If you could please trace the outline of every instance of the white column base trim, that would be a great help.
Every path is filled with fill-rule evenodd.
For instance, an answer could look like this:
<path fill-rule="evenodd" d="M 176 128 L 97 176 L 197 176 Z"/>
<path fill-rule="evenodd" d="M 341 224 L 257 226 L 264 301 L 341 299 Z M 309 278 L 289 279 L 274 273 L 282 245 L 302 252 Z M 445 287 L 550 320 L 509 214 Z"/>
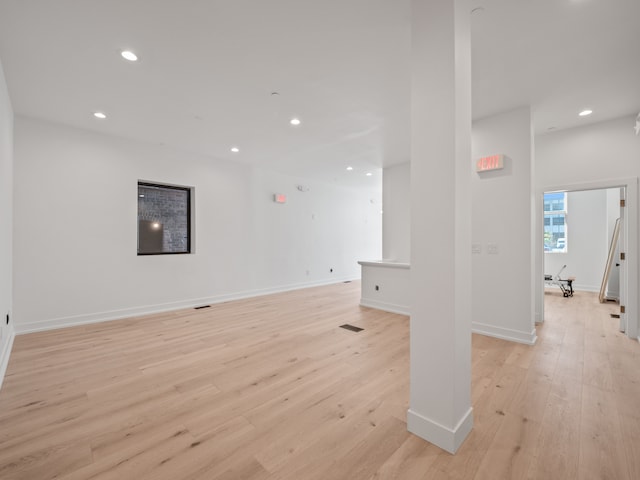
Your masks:
<path fill-rule="evenodd" d="M 6 348 L 3 351 L 0 360 L 0 389 L 2 386 L 3 380 L 8 366 L 10 355 L 12 348 L 15 336 L 14 330 L 10 328 L 8 340 L 6 344 Z"/>
<path fill-rule="evenodd" d="M 525 332 L 474 322 L 472 322 L 472 332 L 479 334 L 519 343 L 530 345 L 535 345 L 537 338 L 535 327 L 529 332 Z"/>
<path fill-rule="evenodd" d="M 408 306 L 400 305 L 384 302 L 369 299 L 361 298 L 360 303 L 361 306 L 377 309 L 393 313 L 405 315 L 410 315 L 410 310 Z"/>
<path fill-rule="evenodd" d="M 460 420 L 453 430 L 429 419 L 409 409 L 407 413 L 407 421 L 408 431 L 439 447 L 452 454 L 456 452 L 470 432 L 473 426 L 473 409 L 470 407 L 466 413 Z"/>

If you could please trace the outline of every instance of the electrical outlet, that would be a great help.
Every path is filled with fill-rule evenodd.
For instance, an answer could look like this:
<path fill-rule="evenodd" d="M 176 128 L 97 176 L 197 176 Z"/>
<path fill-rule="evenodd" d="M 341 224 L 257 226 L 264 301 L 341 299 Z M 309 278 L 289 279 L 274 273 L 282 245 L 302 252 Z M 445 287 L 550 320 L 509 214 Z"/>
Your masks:
<path fill-rule="evenodd" d="M 330 273 L 333 273 L 333 268 L 330 268 Z"/>
<path fill-rule="evenodd" d="M 379 291 L 379 285 L 375 285 L 375 290 L 378 291 Z"/>

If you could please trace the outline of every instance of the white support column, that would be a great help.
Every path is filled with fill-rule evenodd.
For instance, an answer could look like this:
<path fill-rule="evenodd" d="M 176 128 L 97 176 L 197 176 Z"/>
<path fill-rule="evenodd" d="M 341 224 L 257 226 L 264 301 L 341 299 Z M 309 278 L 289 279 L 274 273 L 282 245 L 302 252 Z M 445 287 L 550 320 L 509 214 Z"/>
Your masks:
<path fill-rule="evenodd" d="M 410 406 L 407 419 L 409 431 L 452 453 L 457 450 L 472 428 L 471 383 L 471 203 L 470 195 L 471 151 L 470 0 L 413 0 L 412 25 L 412 144 L 411 167 L 411 243 Z"/>

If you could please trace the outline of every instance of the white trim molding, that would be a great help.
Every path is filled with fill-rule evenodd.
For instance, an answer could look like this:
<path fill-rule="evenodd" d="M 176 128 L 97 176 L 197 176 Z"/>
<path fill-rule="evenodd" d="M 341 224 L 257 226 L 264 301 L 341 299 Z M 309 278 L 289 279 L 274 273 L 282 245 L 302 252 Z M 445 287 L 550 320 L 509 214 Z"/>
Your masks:
<path fill-rule="evenodd" d="M 476 322 L 472 322 L 472 332 L 474 333 L 501 339 L 533 346 L 537 340 L 537 336 L 535 327 L 529 332 L 524 332 L 496 326 L 484 324 Z"/>
<path fill-rule="evenodd" d="M 404 315 L 410 315 L 410 310 L 409 306 L 401 305 L 379 301 L 369 299 L 361 298 L 360 302 L 360 306 L 382 310 L 387 312 L 399 314 Z"/>
<path fill-rule="evenodd" d="M 392 260 L 378 260 L 376 261 L 358 261 L 357 263 L 363 266 L 381 267 L 386 268 L 404 269 L 409 270 L 410 268 L 410 264 L 401 262 L 396 262 Z"/>
<path fill-rule="evenodd" d="M 13 329 L 9 329 L 9 333 L 8 340 L 5 345 L 5 347 L 0 356 L 0 389 L 1 389 L 6 371 L 7 371 L 9 360 L 12 349 L 13 344 L 15 337 L 15 333 Z"/>
<path fill-rule="evenodd" d="M 408 431 L 443 449 L 452 454 L 456 452 L 472 429 L 473 425 L 473 408 L 469 409 L 453 429 L 444 426 L 434 421 L 427 418 L 411 409 L 407 410 L 407 425 Z"/>

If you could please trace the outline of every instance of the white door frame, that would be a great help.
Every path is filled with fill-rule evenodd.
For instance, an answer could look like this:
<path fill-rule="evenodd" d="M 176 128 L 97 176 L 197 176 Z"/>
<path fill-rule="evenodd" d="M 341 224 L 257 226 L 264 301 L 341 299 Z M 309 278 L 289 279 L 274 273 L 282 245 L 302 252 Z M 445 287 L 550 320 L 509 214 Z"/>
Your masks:
<path fill-rule="evenodd" d="M 638 223 L 638 177 L 621 178 L 591 182 L 545 186 L 536 189 L 534 201 L 534 220 L 536 224 L 533 230 L 535 247 L 534 264 L 533 270 L 536 274 L 534 293 L 534 299 L 536 315 L 536 322 L 540 323 L 544 322 L 544 269 L 543 232 L 543 196 L 545 192 L 554 191 L 580 191 L 626 187 L 626 206 L 624 210 L 623 227 L 621 234 L 621 244 L 626 246 L 626 268 L 621 270 L 621 288 L 626 288 L 626 313 L 621 315 L 621 323 L 626 325 L 625 332 L 628 337 L 639 340 L 638 301 L 639 288 L 638 275 L 639 268 Z"/>

